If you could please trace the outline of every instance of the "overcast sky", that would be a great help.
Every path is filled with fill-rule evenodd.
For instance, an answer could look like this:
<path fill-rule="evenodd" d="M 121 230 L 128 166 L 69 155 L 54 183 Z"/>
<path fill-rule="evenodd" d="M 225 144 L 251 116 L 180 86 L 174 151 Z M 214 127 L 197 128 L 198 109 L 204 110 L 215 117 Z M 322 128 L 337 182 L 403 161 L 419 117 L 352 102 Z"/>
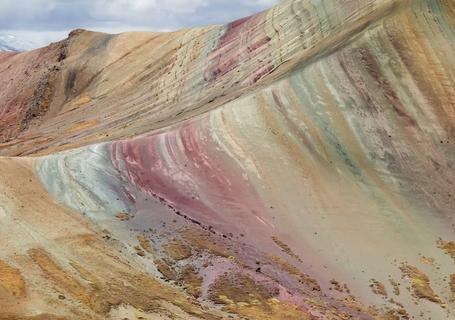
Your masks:
<path fill-rule="evenodd" d="M 23 40 L 32 42 L 38 45 L 44 45 L 50 42 L 65 38 L 69 31 L 76 28 L 82 28 L 114 33 L 133 30 L 143 30 L 166 31 L 187 27 L 225 23 L 270 7 L 279 2 L 279 0 L 0 0 L 0 34 L 12 34 Z"/>

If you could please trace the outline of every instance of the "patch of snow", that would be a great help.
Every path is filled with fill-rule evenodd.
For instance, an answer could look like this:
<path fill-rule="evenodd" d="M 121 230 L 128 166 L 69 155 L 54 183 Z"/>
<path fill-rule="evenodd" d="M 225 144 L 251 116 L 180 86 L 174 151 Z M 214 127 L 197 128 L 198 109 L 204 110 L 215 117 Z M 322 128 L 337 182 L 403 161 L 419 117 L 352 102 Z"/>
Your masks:
<path fill-rule="evenodd" d="M 35 48 L 36 46 L 34 43 L 23 41 L 19 39 L 15 36 L 11 34 L 0 34 L 0 51 L 18 52 L 23 51 L 31 50 Z"/>

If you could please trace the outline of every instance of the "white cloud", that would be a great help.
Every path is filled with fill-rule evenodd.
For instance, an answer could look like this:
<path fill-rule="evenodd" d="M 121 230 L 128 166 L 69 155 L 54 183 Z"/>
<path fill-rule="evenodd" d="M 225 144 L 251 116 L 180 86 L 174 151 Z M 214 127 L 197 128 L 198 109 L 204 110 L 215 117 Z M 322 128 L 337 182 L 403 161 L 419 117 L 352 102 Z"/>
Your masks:
<path fill-rule="evenodd" d="M 115 33 L 134 30 L 174 30 L 178 28 L 225 23 L 262 10 L 275 4 L 279 0 L 123 0 L 0 0 L 0 33 L 10 33 L 42 45 L 64 38 L 69 31 L 76 28 L 82 28 Z"/>
<path fill-rule="evenodd" d="M 250 6 L 259 6 L 270 7 L 276 4 L 278 2 L 275 0 L 248 0 L 244 2 Z"/>
<path fill-rule="evenodd" d="M 186 0 L 98 0 L 93 2 L 93 10 L 91 14 L 94 18 L 112 21 L 112 20 L 129 21 L 135 19 L 140 21 L 147 20 L 152 21 L 157 18 L 161 19 L 165 17 L 174 16 L 177 14 L 190 14 L 194 13 L 203 7 L 209 5 L 209 0 L 194 0 L 190 1 Z"/>

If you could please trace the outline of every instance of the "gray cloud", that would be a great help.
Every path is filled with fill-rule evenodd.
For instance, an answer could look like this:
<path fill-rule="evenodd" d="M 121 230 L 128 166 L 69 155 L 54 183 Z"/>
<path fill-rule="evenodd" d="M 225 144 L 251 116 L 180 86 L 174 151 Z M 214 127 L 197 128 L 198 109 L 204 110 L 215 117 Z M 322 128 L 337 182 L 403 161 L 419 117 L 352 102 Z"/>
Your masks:
<path fill-rule="evenodd" d="M 71 30 L 77 28 L 83 28 L 115 33 L 123 31 L 138 30 L 173 30 L 186 27 L 225 23 L 267 8 L 275 4 L 279 0 L 80 0 L 76 1 L 70 0 L 0 0 L 0 33 L 11 33 L 40 45 L 63 38 Z"/>

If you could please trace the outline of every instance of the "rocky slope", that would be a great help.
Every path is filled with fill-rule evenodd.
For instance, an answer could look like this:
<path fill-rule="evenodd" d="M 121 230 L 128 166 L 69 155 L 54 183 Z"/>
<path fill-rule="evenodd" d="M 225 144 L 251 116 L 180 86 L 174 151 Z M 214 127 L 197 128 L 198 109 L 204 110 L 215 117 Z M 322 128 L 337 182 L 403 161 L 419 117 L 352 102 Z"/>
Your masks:
<path fill-rule="evenodd" d="M 0 318 L 10 319 L 242 319 L 453 319 L 455 288 L 455 233 L 454 229 L 455 195 L 455 85 L 455 2 L 448 0 L 350 0 L 320 1 L 288 0 L 268 11 L 221 26 L 162 33 L 127 33 L 114 36 L 75 29 L 67 40 L 42 49 L 23 53 L 0 53 L 0 242 Z"/>

